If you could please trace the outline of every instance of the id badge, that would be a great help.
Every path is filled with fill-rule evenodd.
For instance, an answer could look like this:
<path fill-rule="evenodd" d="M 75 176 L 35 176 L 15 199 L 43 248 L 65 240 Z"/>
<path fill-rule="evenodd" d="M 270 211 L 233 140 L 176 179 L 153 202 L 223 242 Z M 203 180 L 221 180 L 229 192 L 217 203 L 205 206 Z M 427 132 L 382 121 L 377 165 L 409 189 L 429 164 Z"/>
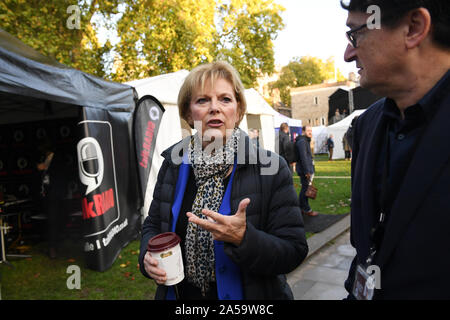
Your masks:
<path fill-rule="evenodd" d="M 355 278 L 352 293 L 357 300 L 372 300 L 374 294 L 375 284 L 375 279 L 374 275 L 367 273 L 366 269 L 363 265 L 359 264 L 357 267 L 355 274 Z"/>

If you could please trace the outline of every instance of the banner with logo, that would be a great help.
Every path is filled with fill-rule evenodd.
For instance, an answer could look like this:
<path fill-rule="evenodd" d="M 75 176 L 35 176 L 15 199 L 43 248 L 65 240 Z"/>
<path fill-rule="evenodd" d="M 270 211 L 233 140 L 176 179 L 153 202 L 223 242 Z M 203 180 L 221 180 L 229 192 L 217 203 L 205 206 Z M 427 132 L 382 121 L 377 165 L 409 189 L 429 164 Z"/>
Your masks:
<path fill-rule="evenodd" d="M 141 226 L 139 208 L 142 201 L 139 191 L 134 147 L 130 136 L 124 133 L 130 132 L 132 124 L 132 114 L 127 113 L 111 115 L 109 111 L 85 108 L 84 113 L 85 120 L 79 122 L 82 138 L 77 144 L 79 178 L 82 184 L 83 245 L 88 267 L 95 270 L 104 271 L 110 267 L 124 246 L 132 239 L 138 236 Z"/>
<path fill-rule="evenodd" d="M 136 90 L 129 85 L 108 81 L 71 68 L 41 54 L 4 31 L 0 29 L 0 188 L 6 194 L 22 198 L 29 197 L 28 192 L 40 191 L 29 182 L 41 176 L 35 165 L 41 161 L 38 148 L 39 140 L 45 144 L 48 137 L 60 147 L 58 154 L 62 154 L 67 165 L 60 176 L 68 183 L 63 202 L 69 197 L 75 204 L 81 196 L 82 210 L 83 240 L 81 244 L 85 249 L 87 267 L 102 272 L 110 267 L 123 247 L 138 236 L 141 229 L 141 216 L 140 211 L 143 201 L 140 191 L 133 124 L 134 113 L 138 96 Z M 81 135 L 72 133 L 80 131 Z"/>
<path fill-rule="evenodd" d="M 143 200 L 144 199 L 147 188 L 156 141 L 157 135 L 162 117 L 165 110 L 158 100 L 152 96 L 146 95 L 139 100 L 134 117 L 134 129 L 137 158 L 140 186 L 140 192 Z"/>

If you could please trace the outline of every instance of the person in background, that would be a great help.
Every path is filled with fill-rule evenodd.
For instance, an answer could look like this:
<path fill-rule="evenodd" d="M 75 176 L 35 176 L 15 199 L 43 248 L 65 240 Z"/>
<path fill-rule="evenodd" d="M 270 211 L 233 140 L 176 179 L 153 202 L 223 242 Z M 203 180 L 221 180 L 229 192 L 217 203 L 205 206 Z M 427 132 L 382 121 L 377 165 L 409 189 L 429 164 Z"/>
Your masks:
<path fill-rule="evenodd" d="M 333 159 L 334 142 L 333 137 L 334 137 L 331 133 L 326 143 L 329 155 L 329 161 L 332 161 Z"/>
<path fill-rule="evenodd" d="M 348 141 L 348 139 L 347 132 L 346 132 L 343 137 L 342 140 L 343 148 L 345 155 L 345 160 L 350 160 L 351 158 L 351 150 L 350 145 Z"/>
<path fill-rule="evenodd" d="M 333 117 L 333 123 L 336 123 L 342 120 L 343 118 L 343 117 L 340 113 L 339 109 L 336 109 L 335 114 Z"/>
<path fill-rule="evenodd" d="M 450 115 L 450 1 L 434 0 L 353 0 L 340 3 L 348 12 L 347 22 L 349 43 L 345 52 L 345 61 L 354 62 L 359 70 L 361 86 L 384 98 L 376 102 L 360 115 L 353 128 L 351 231 L 351 243 L 356 249 L 356 255 L 351 265 L 345 286 L 349 293 L 349 298 L 370 299 L 418 300 L 431 299 L 450 299 L 450 278 L 447 271 L 450 267 L 450 207 L 449 201 L 450 171 L 449 123 Z M 380 27 L 374 27 L 372 15 L 367 13 L 369 6 L 377 6 L 381 15 Z M 364 281 L 364 275 L 375 272 L 375 282 Z"/>
<path fill-rule="evenodd" d="M 255 147 L 259 148 L 260 145 L 259 140 L 259 130 L 257 129 L 252 129 L 250 130 L 251 136 L 251 141 L 255 146 Z"/>
<path fill-rule="evenodd" d="M 312 157 L 314 158 L 315 150 L 315 138 L 314 140 L 313 136 L 311 136 L 311 140 L 310 144 L 311 152 Z"/>
<path fill-rule="evenodd" d="M 299 161 L 296 164 L 296 171 L 300 178 L 301 184 L 301 190 L 299 194 L 299 203 L 302 214 L 310 216 L 317 216 L 318 212 L 312 210 L 309 204 L 308 199 L 305 194 L 309 184 L 315 172 L 313 160 L 310 144 L 312 136 L 312 126 L 305 126 L 303 130 L 304 134 L 296 138 L 295 146 Z"/>
<path fill-rule="evenodd" d="M 62 205 L 67 189 L 67 183 L 64 175 L 65 169 L 62 153 L 57 150 L 56 145 L 48 137 L 38 145 L 38 151 L 42 154 L 44 161 L 37 164 L 37 168 L 41 176 L 41 185 L 40 194 L 43 212 L 47 215 L 47 226 L 48 254 L 51 259 L 55 259 L 57 257 L 60 240 L 60 235 L 62 234 L 66 216 Z"/>
<path fill-rule="evenodd" d="M 167 280 L 166 273 L 147 251 L 147 242 L 154 236 L 171 230 L 180 236 L 185 274 L 184 280 L 177 285 L 180 299 L 214 299 L 250 300 L 271 299 L 293 299 L 293 295 L 284 275 L 294 270 L 306 257 L 308 250 L 303 223 L 291 174 L 286 162 L 279 155 L 255 147 L 248 137 L 238 126 L 246 111 L 244 88 L 237 72 L 232 66 L 224 62 L 215 62 L 210 64 L 201 65 L 191 71 L 181 87 L 178 98 L 181 117 L 198 130 L 196 134 L 186 138 L 162 153 L 164 161 L 160 169 L 148 215 L 143 224 L 139 263 L 142 274 L 155 280 L 158 285 L 154 299 L 174 299 L 175 295 L 173 288 L 164 285 Z M 264 169 L 274 164 L 272 174 L 264 174 Z M 259 158 L 264 155 L 264 164 Z"/>
<path fill-rule="evenodd" d="M 277 136 L 276 135 L 275 151 L 282 157 L 283 157 L 288 164 L 292 171 L 292 169 L 290 165 L 294 162 L 294 143 L 291 141 L 290 136 L 290 131 L 289 127 L 287 123 L 283 123 L 280 125 L 280 129 Z"/>
<path fill-rule="evenodd" d="M 347 142 L 349 145 L 350 149 L 354 148 L 353 147 L 353 129 L 357 120 L 359 116 L 357 116 L 353 118 L 349 127 L 345 135 L 346 137 Z"/>

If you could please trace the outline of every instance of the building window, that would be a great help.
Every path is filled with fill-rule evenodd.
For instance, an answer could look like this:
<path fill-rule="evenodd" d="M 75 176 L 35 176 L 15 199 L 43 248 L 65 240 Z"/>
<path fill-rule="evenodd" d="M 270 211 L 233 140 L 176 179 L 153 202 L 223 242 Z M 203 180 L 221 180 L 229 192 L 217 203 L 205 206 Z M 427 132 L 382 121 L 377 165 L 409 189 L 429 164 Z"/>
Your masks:
<path fill-rule="evenodd" d="M 319 97 L 315 96 L 317 97 L 314 97 L 314 105 L 318 105 L 319 103 Z"/>
<path fill-rule="evenodd" d="M 311 124 L 311 119 L 308 119 L 308 123 Z"/>
<path fill-rule="evenodd" d="M 322 124 L 324 127 L 325 123 L 325 119 L 326 118 L 322 117 Z"/>

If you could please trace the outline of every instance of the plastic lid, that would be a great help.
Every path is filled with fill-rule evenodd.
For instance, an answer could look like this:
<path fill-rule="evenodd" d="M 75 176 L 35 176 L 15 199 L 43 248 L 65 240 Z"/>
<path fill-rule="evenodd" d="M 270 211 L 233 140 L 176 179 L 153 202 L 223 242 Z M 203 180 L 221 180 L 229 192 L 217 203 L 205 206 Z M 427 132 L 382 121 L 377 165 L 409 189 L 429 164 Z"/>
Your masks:
<path fill-rule="evenodd" d="M 181 241 L 180 237 L 176 234 L 172 232 L 167 232 L 155 236 L 150 239 L 147 246 L 147 250 L 151 252 L 160 252 L 170 248 L 174 247 L 181 242 Z"/>

